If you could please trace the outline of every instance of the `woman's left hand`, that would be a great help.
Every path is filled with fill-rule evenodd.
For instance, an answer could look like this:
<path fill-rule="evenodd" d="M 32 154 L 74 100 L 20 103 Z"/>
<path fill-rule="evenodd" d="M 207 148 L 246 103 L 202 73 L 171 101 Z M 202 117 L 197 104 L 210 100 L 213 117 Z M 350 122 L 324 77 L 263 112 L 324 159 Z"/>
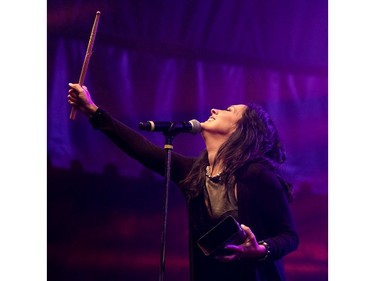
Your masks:
<path fill-rule="evenodd" d="M 247 236 L 246 240 L 242 244 L 238 245 L 227 245 L 224 249 L 232 253 L 228 255 L 221 255 L 216 257 L 219 261 L 226 262 L 243 259 L 244 258 L 263 258 L 266 254 L 266 249 L 264 245 L 259 245 L 254 234 L 249 227 L 242 224 L 241 227 L 245 232 Z"/>

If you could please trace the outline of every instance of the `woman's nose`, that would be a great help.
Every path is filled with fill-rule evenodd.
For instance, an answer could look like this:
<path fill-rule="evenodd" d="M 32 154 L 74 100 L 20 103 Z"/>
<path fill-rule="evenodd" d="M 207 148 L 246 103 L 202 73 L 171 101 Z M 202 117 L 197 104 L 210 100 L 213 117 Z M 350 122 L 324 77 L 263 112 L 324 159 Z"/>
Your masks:
<path fill-rule="evenodd" d="M 218 110 L 214 108 L 211 109 L 211 114 L 217 114 L 218 112 Z"/>

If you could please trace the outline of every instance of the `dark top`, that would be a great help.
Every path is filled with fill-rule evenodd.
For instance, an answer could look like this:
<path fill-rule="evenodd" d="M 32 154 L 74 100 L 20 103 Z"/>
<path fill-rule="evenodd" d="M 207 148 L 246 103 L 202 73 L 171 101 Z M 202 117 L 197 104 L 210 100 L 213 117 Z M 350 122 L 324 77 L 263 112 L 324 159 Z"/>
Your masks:
<path fill-rule="evenodd" d="M 206 207 L 212 220 L 219 220 L 223 218 L 223 216 L 231 215 L 238 220 L 238 206 L 234 188 L 228 189 L 225 184 L 225 183 L 220 180 L 215 180 L 214 182 L 211 178 L 206 177 L 204 190 L 203 188 Z"/>
<path fill-rule="evenodd" d="M 269 244 L 271 252 L 267 259 L 263 261 L 252 259 L 246 259 L 225 263 L 220 262 L 211 257 L 206 257 L 197 245 L 197 240 L 215 224 L 210 218 L 204 202 L 204 195 L 202 191 L 196 198 L 187 201 L 189 220 L 190 252 L 190 280 L 196 281 L 273 281 L 286 280 L 281 257 L 297 249 L 299 240 L 287 198 L 282 185 L 274 171 L 266 165 L 258 163 L 249 163 L 236 174 L 238 205 L 238 218 L 239 222 L 248 226 L 255 235 L 258 241 L 264 240 Z M 93 127 L 102 131 L 122 150 L 148 168 L 164 176 L 165 150 L 153 144 L 142 135 L 122 123 L 103 110 L 99 108 L 90 120 Z M 187 176 L 196 158 L 187 157 L 172 151 L 171 156 L 171 180 L 178 183 Z"/>

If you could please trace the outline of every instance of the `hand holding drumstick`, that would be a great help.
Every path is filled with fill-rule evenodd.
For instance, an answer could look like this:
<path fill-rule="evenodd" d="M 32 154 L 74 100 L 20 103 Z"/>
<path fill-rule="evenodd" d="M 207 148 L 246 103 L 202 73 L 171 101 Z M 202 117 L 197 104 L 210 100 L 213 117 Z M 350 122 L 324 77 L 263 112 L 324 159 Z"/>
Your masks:
<path fill-rule="evenodd" d="M 98 25 L 100 15 L 100 11 L 97 11 L 96 14 L 90 37 L 86 53 L 79 80 L 78 84 L 81 86 L 83 85 L 88 67 L 91 56 L 94 43 Z M 72 120 L 74 120 L 75 119 L 76 111 L 77 110 L 75 106 L 73 106 L 71 110 L 70 117 L 68 117 Z"/>

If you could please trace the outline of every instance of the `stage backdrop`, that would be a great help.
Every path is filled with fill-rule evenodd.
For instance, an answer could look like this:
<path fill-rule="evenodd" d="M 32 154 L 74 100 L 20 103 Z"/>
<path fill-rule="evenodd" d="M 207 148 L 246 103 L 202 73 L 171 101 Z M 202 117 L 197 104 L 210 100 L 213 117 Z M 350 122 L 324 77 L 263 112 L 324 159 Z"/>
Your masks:
<path fill-rule="evenodd" d="M 197 0 L 141 1 L 48 0 L 47 53 L 48 71 L 47 78 L 48 164 L 48 279 L 55 280 L 154 280 L 158 277 L 164 182 L 163 177 L 150 172 L 118 149 L 101 133 L 94 130 L 82 114 L 78 113 L 74 121 L 69 120 L 70 107 L 67 103 L 68 83 L 78 81 L 96 11 L 101 12 L 94 48 L 85 81 L 95 103 L 135 129 L 140 121 L 155 120 L 189 120 L 194 118 L 203 121 L 209 117 L 211 108 L 225 108 L 232 104 L 256 102 L 268 109 L 276 124 L 287 151 L 287 161 L 283 173 L 295 184 L 297 199 L 292 205 L 301 237 L 300 249 L 284 259 L 290 281 L 328 280 L 328 31 L 328 0 L 261 0 L 235 1 Z M 172 184 L 168 220 L 166 276 L 170 280 L 188 281 L 187 219 L 184 201 L 176 186 Z M 174 151 L 195 156 L 204 148 L 200 136 L 178 135 L 174 141 Z M 163 146 L 165 140 L 162 134 L 141 132 L 158 145 Z"/>

